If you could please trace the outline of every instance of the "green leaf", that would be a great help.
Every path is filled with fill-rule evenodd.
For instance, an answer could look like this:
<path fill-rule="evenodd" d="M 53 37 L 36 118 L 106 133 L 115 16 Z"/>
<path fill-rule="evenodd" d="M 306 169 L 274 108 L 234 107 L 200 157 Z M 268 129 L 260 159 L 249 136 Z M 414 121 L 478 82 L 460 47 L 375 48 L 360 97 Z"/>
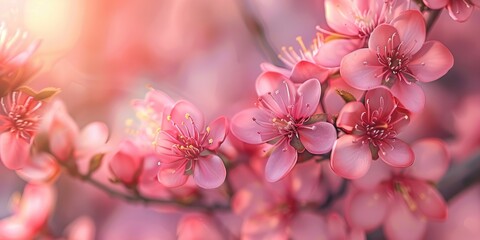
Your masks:
<path fill-rule="evenodd" d="M 309 125 L 318 122 L 323 121 L 321 122 L 326 122 L 328 119 L 328 114 L 324 113 L 318 113 L 320 114 L 315 114 L 310 117 L 304 124 L 305 125 Z"/>
<path fill-rule="evenodd" d="M 355 97 L 351 93 L 344 90 L 338 89 L 336 89 L 337 94 L 347 103 L 354 101 L 357 101 Z"/>
<path fill-rule="evenodd" d="M 35 95 L 34 94 L 34 98 L 38 101 L 45 100 L 52 97 L 61 91 L 59 90 L 61 89 L 50 87 L 43 89 Z"/>
<path fill-rule="evenodd" d="M 91 159 L 89 163 L 89 169 L 88 174 L 91 174 L 97 170 L 101 166 L 103 158 L 105 154 L 103 153 L 97 153 L 99 154 L 95 154 Z"/>

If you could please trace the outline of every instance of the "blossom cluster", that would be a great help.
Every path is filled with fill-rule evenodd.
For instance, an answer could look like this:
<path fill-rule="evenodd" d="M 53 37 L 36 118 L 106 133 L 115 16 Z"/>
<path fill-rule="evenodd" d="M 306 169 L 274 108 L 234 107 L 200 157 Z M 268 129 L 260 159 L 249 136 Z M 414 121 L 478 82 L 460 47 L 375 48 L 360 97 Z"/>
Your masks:
<path fill-rule="evenodd" d="M 448 48 L 439 41 L 426 39 L 430 26 L 425 19 L 437 9 L 446 8 L 453 19 L 461 22 L 467 20 L 478 1 L 417 1 L 369 0 L 365 1 L 324 0 L 326 26 L 318 26 L 310 48 L 299 38 L 300 51 L 285 47 L 278 57 L 283 64 L 263 63 L 255 84 L 256 97 L 234 114 L 230 112 L 211 118 L 190 99 L 175 99 L 165 91 L 151 87 L 143 98 L 130 101 L 135 117 L 126 121 L 127 133 L 119 137 L 102 122 L 92 122 L 81 128 L 62 101 L 55 98 L 60 89 L 46 88 L 36 91 L 26 85 L 38 69 L 33 59 L 41 41 L 31 40 L 23 30 L 13 30 L 4 22 L 0 27 L 0 158 L 5 167 L 27 181 L 22 197 L 13 204 L 14 214 L 0 220 L 0 239 L 94 239 L 95 227 L 89 218 L 81 217 L 57 237 L 45 230 L 56 202 L 56 191 L 53 185 L 63 173 L 130 201 L 160 204 L 158 211 L 180 213 L 176 236 L 181 239 L 365 239 L 368 234 L 380 228 L 388 239 L 423 239 L 429 222 L 445 221 L 448 216 L 448 205 L 435 185 L 450 167 L 450 149 L 442 139 L 432 137 L 411 139 L 403 136 L 411 121 L 425 110 L 426 96 L 422 87 L 445 76 L 454 65 L 454 57 Z"/>

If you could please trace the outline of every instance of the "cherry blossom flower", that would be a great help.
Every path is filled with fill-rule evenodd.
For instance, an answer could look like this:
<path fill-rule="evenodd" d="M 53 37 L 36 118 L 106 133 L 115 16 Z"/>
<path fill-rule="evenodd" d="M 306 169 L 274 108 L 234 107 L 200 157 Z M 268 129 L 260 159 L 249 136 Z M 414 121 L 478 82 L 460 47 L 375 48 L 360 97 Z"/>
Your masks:
<path fill-rule="evenodd" d="M 2 97 L 14 90 L 25 82 L 35 71 L 31 66 L 26 66 L 28 65 L 32 55 L 37 49 L 40 44 L 40 41 L 29 41 L 27 32 L 18 29 L 13 32 L 5 22 L 1 22 L 0 27 L 0 97 Z"/>
<path fill-rule="evenodd" d="M 6 218 L 0 220 L 0 239 L 32 239 L 43 230 L 43 226 L 46 224 L 47 220 L 55 205 L 56 197 L 56 191 L 51 185 L 41 184 L 26 184 L 22 197 L 15 202 L 14 214 Z"/>
<path fill-rule="evenodd" d="M 376 228 L 384 222 L 383 229 L 388 239 L 422 239 L 426 228 L 427 220 L 445 220 L 447 216 L 447 206 L 441 195 L 430 183 L 438 181 L 445 173 L 449 165 L 449 155 L 444 143 L 438 139 L 423 139 L 412 144 L 415 155 L 415 162 L 410 168 L 402 169 L 393 169 L 381 162 L 376 162 L 365 177 L 352 181 L 356 189 L 347 204 L 346 213 L 347 218 L 352 225 L 368 231 Z M 366 213 L 369 217 L 365 218 Z"/>
<path fill-rule="evenodd" d="M 368 170 L 372 161 L 370 160 L 379 158 L 388 164 L 395 167 L 407 167 L 412 165 L 414 158 L 413 153 L 409 145 L 397 138 L 400 129 L 410 121 L 407 112 L 398 105 L 398 101 L 394 98 L 388 90 L 383 88 L 379 88 L 373 90 L 367 91 L 365 98 L 365 104 L 358 102 L 351 102 L 345 105 L 342 109 L 337 120 L 337 126 L 344 130 L 346 134 L 342 136 L 336 141 L 332 151 L 331 160 L 331 166 L 334 172 L 343 177 L 352 179 L 362 177 Z"/>
<path fill-rule="evenodd" d="M 425 20 L 420 12 L 415 10 L 409 10 L 403 12 L 388 24 L 380 24 L 371 34 L 367 48 L 360 49 L 346 55 L 341 62 L 340 71 L 342 76 L 349 85 L 362 90 L 367 90 L 383 85 L 389 87 L 395 97 L 397 97 L 404 106 L 411 111 L 418 112 L 423 109 L 425 98 L 423 91 L 415 82 L 430 82 L 436 80 L 446 74 L 453 65 L 453 57 L 449 50 L 442 43 L 435 41 L 425 42 L 426 32 Z"/>
<path fill-rule="evenodd" d="M 192 175 L 197 185 L 203 188 L 215 188 L 220 186 L 224 182 L 226 175 L 226 170 L 222 159 L 218 156 L 210 153 L 216 151 L 224 140 L 227 134 L 227 121 L 225 117 L 220 117 L 213 121 L 206 127 L 203 114 L 195 106 L 186 101 L 180 101 L 175 104 L 166 118 L 161 130 L 157 135 L 154 145 L 160 158 L 160 167 L 158 173 L 158 180 L 164 185 L 168 187 L 177 187 L 185 184 L 189 176 Z"/>
<path fill-rule="evenodd" d="M 480 5 L 480 0 L 422 0 L 428 7 L 432 9 L 436 9 L 447 8 L 450 16 L 453 20 L 460 22 L 466 21 L 470 17 L 476 5 L 478 8 Z"/>
<path fill-rule="evenodd" d="M 333 31 L 329 31 L 318 27 L 319 31 L 332 35 L 332 39 L 328 41 L 318 49 L 318 53 L 315 57 L 316 61 L 321 65 L 327 67 L 338 67 L 343 57 L 349 53 L 358 49 L 363 48 L 373 30 L 379 25 L 390 20 L 400 5 L 393 3 L 396 1 L 374 0 L 357 1 L 347 0 L 325 0 L 325 15 L 327 24 Z"/>
<path fill-rule="evenodd" d="M 177 239 L 182 240 L 193 240 L 198 239 L 200 234 L 202 238 L 207 239 L 214 240 L 218 240 L 227 239 L 226 235 L 219 226 L 212 218 L 207 215 L 202 214 L 198 213 L 190 213 L 182 217 L 178 224 L 177 229 Z"/>
<path fill-rule="evenodd" d="M 319 65 L 315 59 L 315 57 L 318 53 L 318 51 L 321 46 L 323 41 L 320 33 L 318 33 L 309 49 L 306 47 L 301 37 L 296 38 L 301 48 L 298 53 L 291 47 L 287 48 L 282 46 L 282 52 L 278 56 L 283 63 L 291 70 L 277 67 L 269 63 L 261 63 L 262 70 L 266 72 L 271 71 L 281 73 L 295 83 L 302 83 L 313 78 L 317 79 L 321 82 L 324 82 L 327 78 L 330 72 L 330 70 Z"/>
<path fill-rule="evenodd" d="M 319 121 L 309 121 L 316 112 L 319 104 L 321 89 L 320 82 L 316 79 L 307 80 L 296 89 L 291 81 L 281 74 L 274 72 L 265 72 L 257 80 L 256 87 L 259 98 L 257 108 L 246 109 L 235 115 L 232 119 L 231 130 L 236 137 L 249 144 L 257 144 L 269 142 L 275 142 L 265 168 L 266 179 L 271 182 L 277 181 L 284 177 L 296 165 L 299 150 L 292 146 L 292 141 L 300 141 L 302 146 L 312 154 L 322 154 L 330 151 L 336 138 L 336 131 L 332 124 Z"/>
<path fill-rule="evenodd" d="M 0 117 L 0 157 L 5 166 L 10 169 L 19 169 L 24 167 L 29 157 L 31 144 L 38 127 L 40 119 L 40 112 L 44 104 L 42 101 L 38 101 L 33 97 L 21 91 L 15 91 L 1 98 L 0 101 L 1 106 Z"/>

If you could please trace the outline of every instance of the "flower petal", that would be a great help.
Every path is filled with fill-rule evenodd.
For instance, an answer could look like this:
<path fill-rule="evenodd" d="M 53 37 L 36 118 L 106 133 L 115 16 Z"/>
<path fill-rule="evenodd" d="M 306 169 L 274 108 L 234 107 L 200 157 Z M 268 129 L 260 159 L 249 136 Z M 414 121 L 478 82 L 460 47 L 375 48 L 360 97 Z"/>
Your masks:
<path fill-rule="evenodd" d="M 93 151 L 99 148 L 99 147 L 107 142 L 109 133 L 108 128 L 106 124 L 101 122 L 94 122 L 89 124 L 82 129 L 80 133 L 79 138 L 77 138 L 76 151 Z"/>
<path fill-rule="evenodd" d="M 366 106 L 368 105 L 371 111 L 377 110 L 379 115 L 378 118 L 381 119 L 385 119 L 389 118 L 392 111 L 397 105 L 393 96 L 391 92 L 385 87 L 378 87 L 380 88 L 373 89 L 366 92 L 365 97 Z"/>
<path fill-rule="evenodd" d="M 280 215 L 276 214 L 258 214 L 251 217 L 246 218 L 243 222 L 241 229 L 242 239 L 250 240 L 263 239 L 267 239 L 284 240 L 288 239 L 287 230 L 285 226 L 285 222 L 282 220 Z"/>
<path fill-rule="evenodd" d="M 390 167 L 382 161 L 373 161 L 368 172 L 363 177 L 356 179 L 352 181 L 352 184 L 359 189 L 364 190 L 372 190 L 376 188 L 383 182 L 391 178 L 391 167 Z"/>
<path fill-rule="evenodd" d="M 60 171 L 60 167 L 55 160 L 49 153 L 42 152 L 33 156 L 29 162 L 22 168 L 16 171 L 19 176 L 26 181 L 35 183 L 53 181 L 58 175 Z"/>
<path fill-rule="evenodd" d="M 226 176 L 226 169 L 224 164 L 222 160 L 218 156 L 214 155 L 207 155 L 209 156 L 199 158 L 195 167 L 193 176 L 195 181 L 197 185 L 203 188 L 210 189 L 219 187 L 225 180 Z"/>
<path fill-rule="evenodd" d="M 447 205 L 445 201 L 438 191 L 431 185 L 426 182 L 422 180 L 410 180 L 406 182 L 411 191 L 410 194 L 420 213 L 428 219 L 443 220 L 447 219 Z"/>
<path fill-rule="evenodd" d="M 361 114 L 366 111 L 366 110 L 364 106 L 361 102 L 354 101 L 356 102 L 350 102 L 345 105 L 341 110 L 337 119 L 336 123 L 338 127 L 343 129 L 348 132 L 352 132 L 354 129 L 355 125 L 357 125 L 361 120 Z"/>
<path fill-rule="evenodd" d="M 402 81 L 403 82 L 398 82 L 392 86 L 391 91 L 393 94 L 400 102 L 404 107 L 410 111 L 415 113 L 419 112 L 424 108 L 425 102 L 425 95 L 421 87 L 414 83 L 408 84 Z"/>
<path fill-rule="evenodd" d="M 318 80 L 318 81 L 322 82 L 326 80 L 329 74 L 329 70 L 313 63 L 306 61 L 302 60 L 296 64 L 292 70 L 292 72 L 290 78 L 293 82 L 298 83 L 302 83 L 309 79 L 313 78 Z"/>
<path fill-rule="evenodd" d="M 396 28 L 402 41 L 401 52 L 406 53 L 414 54 L 419 51 L 422 47 L 425 41 L 426 35 L 426 24 L 424 19 L 421 13 L 417 10 L 409 10 L 402 12 L 399 16 L 392 20 L 391 24 Z"/>
<path fill-rule="evenodd" d="M 309 79 L 299 86 L 297 93 L 298 98 L 296 108 L 295 106 L 296 111 L 295 116 L 298 118 L 304 118 L 309 117 L 314 114 L 317 109 L 320 100 L 321 90 L 321 86 L 319 80 L 315 79 Z"/>
<path fill-rule="evenodd" d="M 412 61 L 408 65 L 409 69 L 418 80 L 424 82 L 428 82 L 436 80 L 444 75 L 452 68 L 454 61 L 453 56 L 447 47 L 441 43 L 437 41 L 427 41 L 423 46 L 412 58 Z"/>
<path fill-rule="evenodd" d="M 171 121 L 165 121 L 163 128 L 164 130 L 169 129 L 176 129 L 175 124 L 179 126 L 179 128 L 183 130 L 184 128 L 192 133 L 193 132 L 203 131 L 205 126 L 204 116 L 202 112 L 195 106 L 191 103 L 184 100 L 179 100 L 173 107 L 170 114 L 166 117 L 171 119 Z"/>
<path fill-rule="evenodd" d="M 348 54 L 363 47 L 363 41 L 360 39 L 352 39 L 348 38 L 346 39 L 335 39 L 328 41 L 318 49 L 318 53 L 314 57 L 315 60 L 319 65 L 330 68 L 335 68 L 339 67 L 343 58 Z"/>
<path fill-rule="evenodd" d="M 294 89 L 293 83 L 290 82 L 286 76 L 281 74 L 282 73 L 274 72 L 263 72 L 256 80 L 256 88 L 257 94 L 258 96 L 262 96 L 266 94 L 275 92 L 276 91 L 280 88 L 281 88 L 285 80 L 286 81 L 290 83 L 289 89 L 292 96 L 293 96 L 295 88 Z"/>
<path fill-rule="evenodd" d="M 296 164 L 298 155 L 296 150 L 289 144 L 287 140 L 282 140 L 282 142 L 277 145 L 268 159 L 265 169 L 265 174 L 266 180 L 270 182 L 274 182 L 278 181 L 287 175 Z"/>
<path fill-rule="evenodd" d="M 178 240 L 193 240 L 201 238 L 201 239 L 218 240 L 226 239 L 225 238 L 220 230 L 219 225 L 208 216 L 200 213 L 188 213 L 182 217 L 178 224 L 177 229 L 177 234 Z M 198 235 L 201 234 L 201 237 Z"/>
<path fill-rule="evenodd" d="M 375 28 L 371 34 L 369 39 L 368 46 L 371 52 L 377 53 L 386 58 L 385 53 L 386 53 L 384 49 L 395 49 L 401 42 L 398 34 L 399 34 L 396 28 L 388 24 L 381 24 Z"/>
<path fill-rule="evenodd" d="M 412 144 L 412 149 L 414 153 L 415 157 L 415 161 L 412 166 L 406 169 L 404 173 L 415 178 L 430 181 L 436 182 L 441 179 L 448 169 L 450 161 L 449 153 L 444 142 L 439 139 L 423 139 Z"/>
<path fill-rule="evenodd" d="M 311 125 L 299 127 L 298 131 L 300 138 L 300 140 L 304 146 L 310 153 L 317 154 L 322 154 L 327 152 L 331 150 L 335 141 L 337 138 L 337 133 L 335 128 L 332 124 L 325 122 L 318 122 Z"/>
<path fill-rule="evenodd" d="M 386 163 L 394 167 L 407 167 L 413 164 L 415 158 L 412 150 L 410 146 L 401 140 L 397 139 L 385 139 L 385 144 L 381 145 L 380 148 L 379 157 Z"/>
<path fill-rule="evenodd" d="M 395 240 L 402 240 L 406 239 L 413 240 L 418 240 L 423 239 L 426 229 L 427 223 L 425 219 L 419 218 L 411 212 L 403 201 L 397 198 L 395 202 L 391 204 L 391 208 L 383 226 L 385 234 L 388 239 Z"/>
<path fill-rule="evenodd" d="M 189 176 L 185 174 L 186 161 L 179 161 L 175 163 L 164 163 L 160 164 L 157 175 L 158 181 L 165 186 L 173 188 L 173 187 L 177 187 L 181 186 L 185 184 Z"/>
<path fill-rule="evenodd" d="M 352 12 L 352 5 L 351 1 L 345 0 L 325 0 L 325 16 L 328 26 L 337 32 L 342 34 L 354 36 L 358 35 L 358 27 L 354 23 L 354 15 Z"/>
<path fill-rule="evenodd" d="M 23 139 L 17 138 L 15 134 L 8 132 L 0 134 L 0 158 L 3 163 L 8 169 L 15 170 L 23 168 L 27 163 L 29 158 L 30 152 L 30 148 L 31 144 L 27 142 Z"/>
<path fill-rule="evenodd" d="M 456 21 L 460 22 L 464 22 L 465 21 L 470 17 L 473 12 L 474 8 L 474 6 L 470 4 L 465 1 L 453 1 L 451 0 L 447 7 L 450 17 Z"/>
<path fill-rule="evenodd" d="M 367 231 L 373 230 L 382 224 L 388 212 L 390 206 L 390 202 L 388 201 L 388 197 L 384 188 L 376 188 L 375 190 L 369 191 L 358 191 L 354 193 L 352 197 L 346 205 L 347 207 L 346 212 L 347 218 L 350 224 L 354 227 L 360 228 Z"/>
<path fill-rule="evenodd" d="M 242 141 L 251 144 L 258 144 L 266 142 L 280 136 L 276 128 L 271 124 L 272 118 L 263 110 L 255 108 L 251 108 L 242 111 L 236 114 L 232 119 L 230 128 L 233 135 Z"/>
<path fill-rule="evenodd" d="M 422 1 L 426 4 L 425 5 L 432 9 L 439 9 L 445 7 L 451 1 L 447 0 L 424 0 Z"/>
<path fill-rule="evenodd" d="M 341 110 L 346 104 L 345 100 L 340 95 L 338 91 L 342 91 L 347 92 L 353 95 L 355 99 L 359 99 L 364 95 L 364 91 L 356 89 L 347 84 L 343 79 L 344 78 L 338 77 L 340 78 L 329 79 L 329 85 L 326 91 L 323 95 L 323 104 L 325 108 L 324 111 L 329 114 L 335 115 L 339 114 Z"/>
<path fill-rule="evenodd" d="M 340 72 L 346 83 L 347 83 L 353 87 L 362 90 L 367 90 L 378 86 L 382 84 L 382 79 L 381 75 L 383 71 L 383 68 L 378 61 L 376 54 L 368 49 L 364 48 L 355 51 L 345 56 L 342 61 L 340 67 Z"/>
<path fill-rule="evenodd" d="M 360 142 L 355 142 L 356 137 L 351 135 L 345 135 L 336 140 L 334 145 L 331 156 L 331 162 L 330 162 L 332 170 L 338 175 L 345 178 L 354 179 L 364 176 L 369 169 L 371 164 L 372 156 L 368 144 L 363 144 Z"/>
<path fill-rule="evenodd" d="M 207 128 L 209 132 L 207 145 L 206 148 L 210 150 L 214 150 L 218 148 L 223 142 L 225 139 L 228 132 L 227 121 L 226 117 L 221 116 L 211 122 Z M 212 141 L 209 140 L 211 139 Z"/>

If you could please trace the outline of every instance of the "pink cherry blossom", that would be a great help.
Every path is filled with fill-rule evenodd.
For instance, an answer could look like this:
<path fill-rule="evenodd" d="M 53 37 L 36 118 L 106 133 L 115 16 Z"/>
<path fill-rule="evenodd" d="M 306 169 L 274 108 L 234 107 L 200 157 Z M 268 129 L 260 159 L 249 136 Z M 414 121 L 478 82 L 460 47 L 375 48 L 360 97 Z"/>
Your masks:
<path fill-rule="evenodd" d="M 468 20 L 473 12 L 475 6 L 480 7 L 480 0 L 422 0 L 428 7 L 432 9 L 436 9 L 447 8 L 450 17 L 456 21 L 461 22 Z"/>
<path fill-rule="evenodd" d="M 141 168 L 143 164 L 143 154 L 138 147 L 129 141 L 126 141 L 121 143 L 118 147 L 118 149 L 115 153 L 112 158 L 109 162 L 109 166 L 110 170 L 118 181 L 122 182 L 124 185 L 129 186 L 135 185 L 138 181 L 138 177 L 140 176 Z"/>
<path fill-rule="evenodd" d="M 360 49 L 346 55 L 341 62 L 340 71 L 342 76 L 349 85 L 362 90 L 372 89 L 382 85 L 387 86 L 406 108 L 414 112 L 419 112 L 424 107 L 425 97 L 423 91 L 415 82 L 430 82 L 436 80 L 446 74 L 453 65 L 453 57 L 449 50 L 442 43 L 435 41 L 425 42 L 426 32 L 425 21 L 421 13 L 415 10 L 409 10 L 403 12 L 388 24 L 382 24 L 375 28 L 370 37 L 367 48 Z"/>
<path fill-rule="evenodd" d="M 12 169 L 19 169 L 24 167 L 29 157 L 30 147 L 33 138 L 36 133 L 40 119 L 40 112 L 44 103 L 40 101 L 35 100 L 35 98 L 21 91 L 15 91 L 1 98 L 0 101 L 1 106 L 0 117 L 0 158 L 7 168 Z"/>
<path fill-rule="evenodd" d="M 157 135 L 157 138 L 154 143 L 156 150 L 160 157 L 160 168 L 158 174 L 158 181 L 168 187 L 177 187 L 185 184 L 189 176 L 192 175 L 197 185 L 203 188 L 215 188 L 220 186 L 224 182 L 226 175 L 226 170 L 222 159 L 218 156 L 211 153 L 216 151 L 224 140 L 227 134 L 227 121 L 225 117 L 220 117 L 213 121 L 206 127 L 203 114 L 194 105 L 186 101 L 179 101 L 174 105 L 163 124 L 162 129 Z"/>
<path fill-rule="evenodd" d="M 400 128 L 409 122 L 408 112 L 401 108 L 398 104 L 398 102 L 387 89 L 381 88 L 367 91 L 365 98 L 365 104 L 358 102 L 351 102 L 345 105 L 342 109 L 337 120 L 337 126 L 344 130 L 345 134 L 338 139 L 333 147 L 331 158 L 331 166 L 334 172 L 343 177 L 352 179 L 362 177 L 368 171 L 372 159 L 380 158 L 389 165 L 396 167 L 407 167 L 412 165 L 414 158 L 413 153 L 409 145 L 397 138 Z"/>
<path fill-rule="evenodd" d="M 390 239 L 421 239 L 425 232 L 427 220 L 437 221 L 447 219 L 447 206 L 441 195 L 430 183 L 438 181 L 445 173 L 449 165 L 449 156 L 445 144 L 439 139 L 424 139 L 414 143 L 412 147 L 415 154 L 415 162 L 412 167 L 400 170 L 392 168 L 381 162 L 375 162 L 366 176 L 353 181 L 356 190 L 349 199 L 346 210 L 347 217 L 352 226 L 367 230 L 373 230 L 383 223 L 386 236 Z M 370 218 L 364 218 L 367 213 Z"/>
<path fill-rule="evenodd" d="M 315 57 L 316 61 L 321 65 L 327 67 L 338 67 L 343 57 L 349 53 L 363 47 L 368 40 L 373 30 L 379 25 L 386 22 L 391 19 L 395 11 L 400 5 L 396 4 L 395 1 L 375 0 L 356 1 L 348 0 L 325 0 L 325 14 L 327 25 L 333 30 L 331 31 L 319 28 L 320 31 L 331 35 L 334 39 L 328 41 L 318 49 L 318 53 Z"/>
<path fill-rule="evenodd" d="M 306 150 L 314 154 L 322 154 L 330 151 L 336 138 L 336 131 L 332 124 L 319 121 L 308 121 L 316 113 L 320 98 L 321 90 L 320 82 L 316 79 L 310 79 L 303 83 L 296 89 L 292 82 L 284 76 L 275 72 L 266 72 L 257 79 L 256 86 L 259 98 L 257 107 L 244 110 L 233 117 L 231 127 L 232 133 L 238 138 L 246 143 L 255 144 L 270 142 L 275 142 L 265 169 L 265 174 L 268 181 L 273 182 L 281 179 L 296 165 L 299 150 L 294 148 L 291 143 L 299 140 Z"/>
<path fill-rule="evenodd" d="M 202 214 L 198 213 L 190 213 L 182 217 L 178 224 L 177 229 L 177 239 L 182 240 L 194 240 L 202 238 L 212 240 L 218 240 L 227 239 L 226 234 L 222 230 L 217 222 L 212 218 L 207 215 Z"/>
<path fill-rule="evenodd" d="M 48 219 L 48 218 L 52 211 L 56 200 L 56 191 L 51 185 L 39 184 L 26 184 L 22 197 L 16 204 L 13 215 L 0 220 L 0 239 L 34 239 L 36 235 L 41 232 Z"/>

